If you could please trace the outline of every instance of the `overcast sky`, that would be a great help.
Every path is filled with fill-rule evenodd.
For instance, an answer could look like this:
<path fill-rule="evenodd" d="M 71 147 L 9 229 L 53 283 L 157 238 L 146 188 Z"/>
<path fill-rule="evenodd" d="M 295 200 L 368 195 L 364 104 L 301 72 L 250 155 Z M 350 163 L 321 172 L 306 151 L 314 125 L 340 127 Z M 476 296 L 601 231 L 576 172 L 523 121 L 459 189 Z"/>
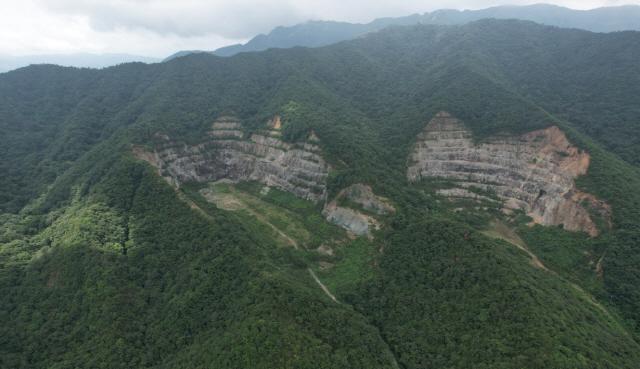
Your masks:
<path fill-rule="evenodd" d="M 338 20 L 354 22 L 366 22 L 382 16 L 398 16 L 425 12 L 443 8 L 475 9 L 504 4 L 506 1 L 478 0 L 248 0 L 0 0 L 0 54 L 16 55 L 83 52 L 100 53 L 127 53 L 160 57 L 166 56 L 178 50 L 195 49 L 212 50 L 225 45 L 244 41 L 259 33 L 265 33 L 279 25 L 289 25 L 309 20 Z M 578 9 L 588 9 L 596 7 L 629 4 L 640 4 L 640 0 L 551 0 L 546 2 Z M 506 3 L 520 5 L 537 3 L 545 1 L 508 0 Z"/>

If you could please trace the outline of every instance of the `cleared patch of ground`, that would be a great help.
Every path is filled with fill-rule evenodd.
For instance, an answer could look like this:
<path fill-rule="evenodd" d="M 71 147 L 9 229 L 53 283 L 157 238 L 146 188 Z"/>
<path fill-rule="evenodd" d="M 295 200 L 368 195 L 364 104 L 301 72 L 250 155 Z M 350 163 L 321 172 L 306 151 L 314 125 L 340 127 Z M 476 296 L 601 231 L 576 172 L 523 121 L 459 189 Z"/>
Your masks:
<path fill-rule="evenodd" d="M 215 183 L 199 191 L 202 196 L 208 201 L 214 204 L 221 209 L 231 211 L 238 211 L 243 212 L 272 229 L 277 235 L 279 239 L 283 244 L 297 248 L 309 240 L 310 234 L 300 222 L 296 220 L 296 214 L 277 206 L 268 203 L 248 193 L 239 190 L 232 185 L 227 183 Z"/>
<path fill-rule="evenodd" d="M 492 238 L 501 239 L 512 244 L 527 254 L 531 259 L 531 264 L 536 267 L 544 270 L 548 270 L 536 255 L 531 252 L 527 247 L 524 241 L 518 236 L 516 232 L 501 221 L 495 220 L 490 223 L 490 228 L 481 232 L 484 234 Z"/>
<path fill-rule="evenodd" d="M 207 200 L 215 204 L 219 208 L 225 210 L 232 211 L 236 211 L 241 209 L 245 209 L 248 207 L 239 200 L 236 196 L 231 193 L 217 192 L 209 188 L 204 189 L 200 192 Z"/>

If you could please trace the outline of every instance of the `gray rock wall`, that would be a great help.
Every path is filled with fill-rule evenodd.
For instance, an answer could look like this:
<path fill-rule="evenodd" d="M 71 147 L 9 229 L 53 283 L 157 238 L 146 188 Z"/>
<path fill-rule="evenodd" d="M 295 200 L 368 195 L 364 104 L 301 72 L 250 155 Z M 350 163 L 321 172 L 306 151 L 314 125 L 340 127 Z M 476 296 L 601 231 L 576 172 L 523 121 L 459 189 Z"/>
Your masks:
<path fill-rule="evenodd" d="M 381 224 L 376 217 L 386 215 L 395 212 L 395 208 L 390 203 L 387 199 L 378 196 L 374 194 L 370 186 L 363 184 L 354 184 L 340 191 L 340 192 L 333 201 L 329 202 L 323 210 L 323 214 L 327 220 L 341 227 L 355 235 L 372 237 L 372 230 L 376 230 L 380 228 Z M 343 200 L 347 200 L 348 204 L 347 206 L 340 206 L 339 203 Z M 355 205 L 356 209 L 348 206 L 350 205 Z"/>
<path fill-rule="evenodd" d="M 407 176 L 410 181 L 417 181 L 426 178 L 439 178 L 453 181 L 455 188 L 439 192 L 448 197 L 465 197 L 478 199 L 478 195 L 466 189 L 475 188 L 495 193 L 503 203 L 503 210 L 507 213 L 517 209 L 523 210 L 537 223 L 545 225 L 563 225 L 566 230 L 587 232 L 594 237 L 598 231 L 584 203 L 607 216 L 609 211 L 608 206 L 594 197 L 578 190 L 575 185 L 575 177 L 586 174 L 590 160 L 589 154 L 571 145 L 562 131 L 554 126 L 515 137 L 494 137 L 482 143 L 474 144 L 471 133 L 459 120 L 442 111 L 432 119 L 418 137 L 413 151 L 409 159 Z"/>
<path fill-rule="evenodd" d="M 162 176 L 177 186 L 188 181 L 205 182 L 227 179 L 234 181 L 257 181 L 269 186 L 273 186 L 292 193 L 299 197 L 316 202 L 326 199 L 326 183 L 329 167 L 322 157 L 320 148 L 312 142 L 293 144 L 283 142 L 280 138 L 280 121 L 278 117 L 269 122 L 264 131 L 247 136 L 238 120 L 231 117 L 223 117 L 214 122 L 205 140 L 197 145 L 180 144 L 165 136 L 154 152 L 133 151 L 137 156 L 157 167 Z"/>

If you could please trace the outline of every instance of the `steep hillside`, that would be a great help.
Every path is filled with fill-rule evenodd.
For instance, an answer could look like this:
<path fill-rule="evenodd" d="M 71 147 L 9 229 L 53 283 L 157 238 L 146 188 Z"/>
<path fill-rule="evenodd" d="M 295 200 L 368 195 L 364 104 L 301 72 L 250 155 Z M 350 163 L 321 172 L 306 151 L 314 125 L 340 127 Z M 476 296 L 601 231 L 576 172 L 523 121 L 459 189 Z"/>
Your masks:
<path fill-rule="evenodd" d="M 233 181 L 256 181 L 285 190 L 303 198 L 317 202 L 326 199 L 326 178 L 330 169 L 322 157 L 317 138 L 312 134 L 302 142 L 292 144 L 281 141 L 281 120 L 279 116 L 274 116 L 261 131 L 246 136 L 241 122 L 232 117 L 221 117 L 214 122 L 204 141 L 191 146 L 177 144 L 167 136 L 160 136 L 153 152 L 137 149 L 133 151 L 136 156 L 148 162 L 158 169 L 158 173 L 175 185 L 179 187 L 181 183 L 196 182 L 211 182 L 225 179 Z"/>
<path fill-rule="evenodd" d="M 502 202 L 502 211 L 508 215 L 519 210 L 526 213 L 537 224 L 561 226 L 569 231 L 582 231 L 596 237 L 599 232 L 589 212 L 596 214 L 608 221 L 611 207 L 593 196 L 576 189 L 575 178 L 587 174 L 590 161 L 589 154 L 571 145 L 562 131 L 556 126 L 530 132 L 518 137 L 493 137 L 482 143 L 474 144 L 472 135 L 460 121 L 445 112 L 439 112 L 428 124 L 419 136 L 409 160 L 407 176 L 411 182 L 427 179 L 439 179 L 453 183 L 453 187 L 440 189 L 437 193 L 454 199 L 459 198 L 491 203 Z"/>
<path fill-rule="evenodd" d="M 12 368 L 275 368 L 635 368 L 640 360 L 640 251 L 640 170 L 637 165 L 640 114 L 632 97 L 638 95 L 640 33 L 599 34 L 546 27 L 527 22 L 490 20 L 459 26 L 397 27 L 329 47 L 264 51 L 223 58 L 199 53 L 157 65 L 129 64 L 97 71 L 39 65 L 0 76 L 0 220 L 0 366 Z"/>

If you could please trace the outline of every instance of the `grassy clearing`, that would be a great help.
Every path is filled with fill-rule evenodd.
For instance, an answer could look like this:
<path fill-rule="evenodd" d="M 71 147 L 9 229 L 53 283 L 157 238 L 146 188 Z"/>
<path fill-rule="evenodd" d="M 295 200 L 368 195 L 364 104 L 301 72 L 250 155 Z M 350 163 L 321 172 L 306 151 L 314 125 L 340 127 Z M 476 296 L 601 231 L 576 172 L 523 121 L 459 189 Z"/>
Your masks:
<path fill-rule="evenodd" d="M 354 289 L 359 283 L 372 277 L 376 254 L 377 253 L 375 245 L 364 237 L 360 237 L 344 245 L 337 250 L 337 255 L 335 264 L 330 268 L 322 270 L 316 268 L 317 275 L 321 279 L 328 289 L 339 295 Z"/>
<path fill-rule="evenodd" d="M 247 227 L 259 234 L 270 235 L 281 246 L 291 246 L 291 239 L 302 249 L 313 250 L 318 247 L 321 240 L 330 245 L 336 254 L 335 256 L 321 256 L 309 253 L 304 258 L 313 265 L 312 269 L 331 292 L 337 294 L 351 290 L 359 283 L 373 276 L 373 266 L 376 253 L 376 246 L 364 237 L 348 241 L 343 231 L 323 219 L 319 207 L 311 202 L 299 199 L 288 193 L 271 188 L 267 191 L 263 185 L 253 182 L 239 184 L 221 183 L 210 184 L 190 193 L 203 200 L 209 201 L 209 206 L 215 205 L 219 208 L 233 211 Z M 322 269 L 317 260 L 328 262 Z"/>
<path fill-rule="evenodd" d="M 273 225 L 285 227 L 289 221 L 295 222 L 295 228 L 291 231 L 302 230 L 306 230 L 307 234 L 304 240 L 305 247 L 309 249 L 314 249 L 325 243 L 333 244 L 342 240 L 346 237 L 345 231 L 337 226 L 326 221 L 322 215 L 322 204 L 316 204 L 310 201 L 301 199 L 287 192 L 274 188 L 270 188 L 266 191 L 264 185 L 256 182 L 242 182 L 232 186 L 240 196 L 251 204 L 255 203 L 256 205 L 263 204 L 261 207 L 266 211 L 271 209 L 269 214 L 265 214 L 271 221 L 271 216 L 275 216 L 272 221 Z M 277 217 L 278 213 L 284 217 Z"/>
<path fill-rule="evenodd" d="M 508 242 L 523 248 L 527 248 L 525 242 L 519 237 L 517 233 L 504 223 L 497 220 L 490 223 L 489 228 L 481 232 L 489 237 L 502 239 Z"/>
<path fill-rule="evenodd" d="M 300 199 L 286 192 L 264 186 L 256 182 L 247 182 L 236 184 L 219 182 L 205 185 L 191 185 L 186 192 L 196 202 L 205 202 L 210 206 L 214 206 L 220 209 L 232 211 L 244 222 L 257 230 L 266 232 L 274 237 L 280 245 L 299 247 L 306 249 L 315 249 L 322 243 L 337 241 L 345 237 L 344 231 L 329 223 L 322 217 L 320 207 L 312 202 Z"/>

